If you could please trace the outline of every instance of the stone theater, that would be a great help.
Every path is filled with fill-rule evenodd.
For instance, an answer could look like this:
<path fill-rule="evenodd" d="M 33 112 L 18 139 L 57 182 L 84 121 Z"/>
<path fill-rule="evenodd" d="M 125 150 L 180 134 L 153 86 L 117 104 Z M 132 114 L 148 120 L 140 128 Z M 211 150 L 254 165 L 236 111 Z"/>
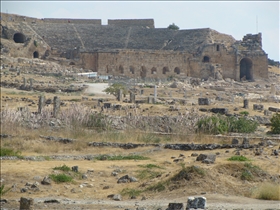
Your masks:
<path fill-rule="evenodd" d="M 65 58 L 69 63 L 90 71 L 96 72 L 100 75 L 107 75 L 124 76 L 134 78 L 166 78 L 171 76 L 182 77 L 195 77 L 203 79 L 214 78 L 230 78 L 237 81 L 244 80 L 252 81 L 259 79 L 268 78 L 268 60 L 267 55 L 262 48 L 262 39 L 261 34 L 246 34 L 241 41 L 235 40 L 232 36 L 220 33 L 210 28 L 179 30 L 173 30 L 166 28 L 154 28 L 154 19 L 140 19 L 108 20 L 108 25 L 102 25 L 100 19 L 61 19 L 49 18 L 39 19 L 1 13 L 1 39 L 9 39 L 21 44 L 26 57 L 47 59 L 51 56 Z M 16 53 L 10 56 L 17 57 Z"/>

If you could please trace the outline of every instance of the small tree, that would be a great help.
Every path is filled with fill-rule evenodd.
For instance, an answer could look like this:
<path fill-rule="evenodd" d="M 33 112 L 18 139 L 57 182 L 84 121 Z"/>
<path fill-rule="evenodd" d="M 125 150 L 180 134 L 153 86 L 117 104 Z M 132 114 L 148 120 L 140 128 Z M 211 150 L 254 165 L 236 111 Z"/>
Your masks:
<path fill-rule="evenodd" d="M 280 134 L 280 114 L 276 113 L 271 119 L 271 132 L 274 134 Z"/>
<path fill-rule="evenodd" d="M 128 92 L 127 88 L 122 84 L 118 83 L 114 83 L 116 84 L 113 84 L 104 90 L 104 92 L 108 93 L 106 94 L 111 94 L 117 97 L 119 91 L 122 90 L 123 90 L 123 94 L 127 94 Z"/>
<path fill-rule="evenodd" d="M 173 23 L 169 25 L 168 28 L 168 29 L 175 30 L 179 30 L 179 27 Z"/>

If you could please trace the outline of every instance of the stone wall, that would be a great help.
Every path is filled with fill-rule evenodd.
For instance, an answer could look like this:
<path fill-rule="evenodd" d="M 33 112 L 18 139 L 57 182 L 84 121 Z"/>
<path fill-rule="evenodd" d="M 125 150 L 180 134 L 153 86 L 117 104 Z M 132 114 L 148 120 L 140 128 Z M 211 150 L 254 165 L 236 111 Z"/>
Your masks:
<path fill-rule="evenodd" d="M 43 21 L 47 23 L 67 23 L 84 24 L 90 24 L 101 25 L 101 19 L 75 19 L 59 18 L 44 18 Z"/>
<path fill-rule="evenodd" d="M 154 28 L 154 20 L 152 19 L 108 19 L 108 25 L 112 25 L 120 27 L 124 27 L 139 26 L 151 28 Z"/>

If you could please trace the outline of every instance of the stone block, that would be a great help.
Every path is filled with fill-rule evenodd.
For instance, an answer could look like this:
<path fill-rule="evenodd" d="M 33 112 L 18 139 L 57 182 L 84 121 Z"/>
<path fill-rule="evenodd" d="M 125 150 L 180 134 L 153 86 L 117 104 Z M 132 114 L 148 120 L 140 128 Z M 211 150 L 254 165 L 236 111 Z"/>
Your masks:
<path fill-rule="evenodd" d="M 195 209 L 206 209 L 206 207 L 207 201 L 205 197 L 188 197 L 187 205 L 186 210 Z"/>
<path fill-rule="evenodd" d="M 226 108 L 212 108 L 210 111 L 214 113 L 224 114 L 228 114 L 228 109 Z"/>
<path fill-rule="evenodd" d="M 201 105 L 210 105 L 210 100 L 207 98 L 198 98 L 198 104 Z"/>
<path fill-rule="evenodd" d="M 169 203 L 168 208 L 168 210 L 184 210 L 184 204 L 182 203 Z"/>
<path fill-rule="evenodd" d="M 279 108 L 269 107 L 268 110 L 272 112 L 280 112 L 280 109 Z"/>
<path fill-rule="evenodd" d="M 232 143 L 230 143 L 236 145 L 239 144 L 239 140 L 235 138 L 233 140 L 232 138 Z"/>
<path fill-rule="evenodd" d="M 253 110 L 257 110 L 262 111 L 264 108 L 264 106 L 260 104 L 253 104 Z"/>
<path fill-rule="evenodd" d="M 196 161 L 202 161 L 204 163 L 213 163 L 215 162 L 216 156 L 215 154 L 200 154 L 196 159 Z"/>
<path fill-rule="evenodd" d="M 23 210 L 33 210 L 34 208 L 34 200 L 31 198 L 27 198 L 21 197 L 20 200 L 20 208 L 18 209 Z"/>

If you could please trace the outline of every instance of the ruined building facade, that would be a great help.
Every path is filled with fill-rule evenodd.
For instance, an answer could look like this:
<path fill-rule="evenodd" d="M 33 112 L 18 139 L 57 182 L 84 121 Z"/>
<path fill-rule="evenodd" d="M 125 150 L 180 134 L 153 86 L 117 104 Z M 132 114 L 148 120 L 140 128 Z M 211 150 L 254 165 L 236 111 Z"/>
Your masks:
<path fill-rule="evenodd" d="M 101 25 L 101 20 L 83 19 L 39 19 L 13 15 L 12 18 L 7 14 L 1 13 L 1 37 L 25 44 L 26 40 L 37 41 L 40 45 L 34 50 L 34 46 L 28 50 L 27 56 L 31 57 L 46 58 L 50 55 L 55 55 L 69 59 L 69 63 L 81 66 L 88 71 L 98 72 L 99 75 L 120 75 L 135 78 L 166 78 L 170 76 L 185 77 L 197 77 L 205 79 L 218 77 L 229 78 L 239 81 L 243 79 L 252 80 L 268 78 L 268 60 L 267 55 L 262 48 L 262 40 L 261 33 L 252 35 L 248 34 L 240 41 L 235 40 L 232 36 L 220 33 L 214 30 L 208 28 L 184 30 L 172 30 L 165 28 L 154 28 L 154 19 L 132 20 L 108 20 L 108 25 Z"/>

